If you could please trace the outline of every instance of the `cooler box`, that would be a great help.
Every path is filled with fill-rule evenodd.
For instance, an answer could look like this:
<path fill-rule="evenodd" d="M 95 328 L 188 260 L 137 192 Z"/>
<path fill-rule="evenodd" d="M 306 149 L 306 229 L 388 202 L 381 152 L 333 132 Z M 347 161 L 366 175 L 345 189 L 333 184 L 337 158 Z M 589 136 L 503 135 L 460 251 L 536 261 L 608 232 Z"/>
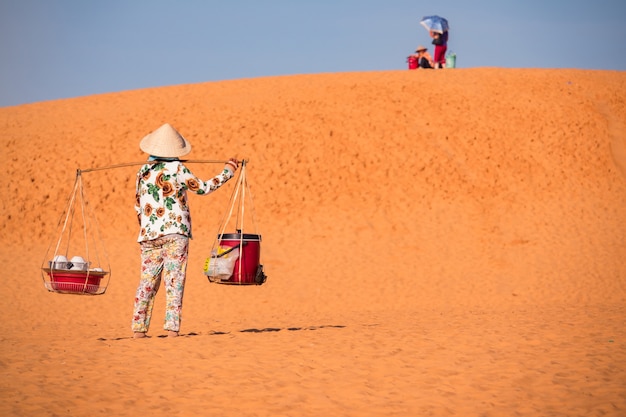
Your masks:
<path fill-rule="evenodd" d="M 235 263 L 233 273 L 229 279 L 225 280 L 221 280 L 221 283 L 230 284 L 257 285 L 262 284 L 257 277 L 260 270 L 260 249 L 261 235 L 240 233 L 232 233 L 219 235 L 218 236 L 219 245 L 223 247 L 239 247 L 239 257 Z"/>

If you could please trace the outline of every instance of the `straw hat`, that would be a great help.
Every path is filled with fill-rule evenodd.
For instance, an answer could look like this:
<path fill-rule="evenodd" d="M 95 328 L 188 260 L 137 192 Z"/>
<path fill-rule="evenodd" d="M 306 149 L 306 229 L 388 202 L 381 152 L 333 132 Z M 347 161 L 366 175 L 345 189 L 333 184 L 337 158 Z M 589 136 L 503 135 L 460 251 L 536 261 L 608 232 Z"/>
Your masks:
<path fill-rule="evenodd" d="M 170 124 L 166 123 L 143 138 L 140 143 L 140 149 L 145 152 L 154 156 L 174 158 L 186 155 L 191 151 L 191 144 L 177 131 Z"/>
<path fill-rule="evenodd" d="M 427 48 L 421 45 L 419 45 L 416 50 L 415 52 L 426 51 L 427 49 Z"/>

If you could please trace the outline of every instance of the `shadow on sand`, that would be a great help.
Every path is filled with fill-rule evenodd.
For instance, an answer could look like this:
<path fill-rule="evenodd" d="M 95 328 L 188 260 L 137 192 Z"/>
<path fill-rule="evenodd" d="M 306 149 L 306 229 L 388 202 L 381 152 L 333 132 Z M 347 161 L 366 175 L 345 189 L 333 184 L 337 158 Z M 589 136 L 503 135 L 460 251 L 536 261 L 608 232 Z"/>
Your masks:
<path fill-rule="evenodd" d="M 289 327 L 281 328 L 273 327 L 244 329 L 231 332 L 232 331 L 226 331 L 192 332 L 181 334 L 178 337 L 212 336 L 221 335 L 225 335 L 239 332 L 240 333 L 263 333 L 285 331 L 312 331 L 329 328 L 334 328 L 338 329 L 347 327 L 344 325 L 316 325 L 318 326 L 294 327 Z M 115 341 L 120 340 L 133 339 L 132 335 L 127 337 L 107 338 L 98 338 L 99 341 Z M 164 333 L 163 335 L 151 336 L 147 336 L 143 339 L 156 338 L 169 338 Z"/>

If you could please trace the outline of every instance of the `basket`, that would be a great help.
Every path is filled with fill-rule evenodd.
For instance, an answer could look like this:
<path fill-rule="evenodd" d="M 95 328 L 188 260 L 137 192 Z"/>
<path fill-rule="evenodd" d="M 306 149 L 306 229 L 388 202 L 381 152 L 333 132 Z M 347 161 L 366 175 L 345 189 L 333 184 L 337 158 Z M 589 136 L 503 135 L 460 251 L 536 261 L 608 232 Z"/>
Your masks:
<path fill-rule="evenodd" d="M 83 188 L 82 177 L 78 171 L 75 183 L 67 205 L 59 220 L 57 227 L 57 233 L 58 239 L 49 246 L 41 266 L 41 273 L 45 288 L 51 292 L 73 294 L 96 295 L 104 294 L 111 276 L 111 270 L 95 216 L 91 210 L 86 198 Z"/>
<path fill-rule="evenodd" d="M 84 294 L 95 295 L 104 293 L 106 286 L 101 286 L 101 282 L 102 278 L 108 275 L 109 271 L 97 271 L 89 270 L 85 271 L 79 270 L 63 270 L 43 268 L 44 272 L 46 272 L 49 278 L 46 284 L 47 289 L 51 291 L 74 294 Z"/>

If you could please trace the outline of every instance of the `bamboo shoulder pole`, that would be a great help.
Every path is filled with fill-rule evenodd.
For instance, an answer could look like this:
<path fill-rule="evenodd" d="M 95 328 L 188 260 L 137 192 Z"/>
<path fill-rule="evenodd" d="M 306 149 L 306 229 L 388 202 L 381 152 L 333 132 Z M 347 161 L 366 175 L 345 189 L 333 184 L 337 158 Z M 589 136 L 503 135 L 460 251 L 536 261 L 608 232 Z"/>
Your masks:
<path fill-rule="evenodd" d="M 159 162 L 161 162 L 156 160 L 154 161 L 132 162 L 101 167 L 90 168 L 86 169 L 77 169 L 77 174 L 88 172 L 104 170 L 133 166 L 148 164 L 153 164 Z M 187 163 L 204 163 L 208 164 L 213 163 L 226 163 L 226 160 L 180 160 L 180 162 Z"/>

